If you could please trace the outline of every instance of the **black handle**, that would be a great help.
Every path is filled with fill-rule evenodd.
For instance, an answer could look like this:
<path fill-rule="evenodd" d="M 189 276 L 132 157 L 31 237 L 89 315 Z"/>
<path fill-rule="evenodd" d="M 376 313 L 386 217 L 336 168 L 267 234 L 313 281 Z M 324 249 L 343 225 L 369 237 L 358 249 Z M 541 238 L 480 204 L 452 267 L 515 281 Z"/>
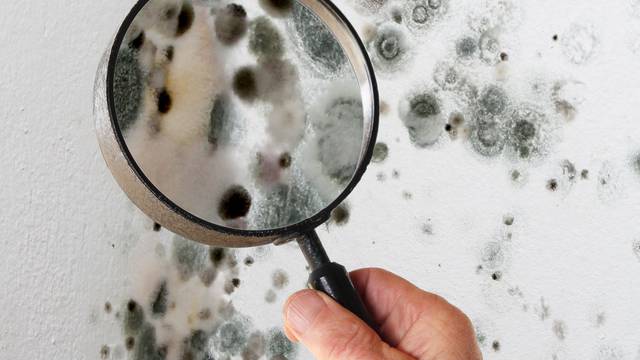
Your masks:
<path fill-rule="evenodd" d="M 331 262 L 323 265 L 312 271 L 309 277 L 309 286 L 314 289 L 324 292 L 335 300 L 341 305 L 357 316 L 373 329 L 377 328 L 375 324 L 348 275 L 345 267 L 339 264 Z"/>
<path fill-rule="evenodd" d="M 325 293 L 331 297 L 344 307 L 364 321 L 368 326 L 377 331 L 376 326 L 353 284 L 344 266 L 330 261 L 315 231 L 312 231 L 299 237 L 297 241 L 311 269 L 311 273 L 309 277 L 309 286 L 314 289 Z"/>

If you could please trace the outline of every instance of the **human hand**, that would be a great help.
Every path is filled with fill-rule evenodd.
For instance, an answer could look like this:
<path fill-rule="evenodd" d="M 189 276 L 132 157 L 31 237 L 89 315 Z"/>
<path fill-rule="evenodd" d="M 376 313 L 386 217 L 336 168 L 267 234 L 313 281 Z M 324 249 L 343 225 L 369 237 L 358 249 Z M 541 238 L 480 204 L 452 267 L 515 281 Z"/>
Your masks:
<path fill-rule="evenodd" d="M 327 295 L 314 290 L 302 290 L 290 296 L 284 307 L 285 332 L 292 341 L 300 341 L 320 360 L 481 360 L 482 356 L 479 350 L 472 324 L 466 315 L 441 297 L 421 290 L 402 278 L 384 270 L 367 268 L 351 272 L 350 277 L 377 325 L 380 332 L 380 336 L 357 317 L 342 307 Z"/>

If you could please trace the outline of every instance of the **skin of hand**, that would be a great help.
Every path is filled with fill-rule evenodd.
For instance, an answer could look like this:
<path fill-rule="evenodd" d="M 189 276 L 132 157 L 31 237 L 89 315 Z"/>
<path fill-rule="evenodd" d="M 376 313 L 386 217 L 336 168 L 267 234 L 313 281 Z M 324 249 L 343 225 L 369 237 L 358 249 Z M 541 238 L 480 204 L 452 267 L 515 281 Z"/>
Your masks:
<path fill-rule="evenodd" d="M 285 324 L 285 334 L 294 342 L 300 342 L 310 350 L 318 360 L 481 360 L 482 356 L 478 346 L 472 324 L 464 313 L 439 296 L 423 291 L 400 277 L 381 269 L 366 268 L 354 271 L 350 275 L 353 282 L 379 329 L 378 334 L 361 320 L 323 293 L 313 290 L 302 290 L 290 296 L 284 306 L 283 313 Z"/>

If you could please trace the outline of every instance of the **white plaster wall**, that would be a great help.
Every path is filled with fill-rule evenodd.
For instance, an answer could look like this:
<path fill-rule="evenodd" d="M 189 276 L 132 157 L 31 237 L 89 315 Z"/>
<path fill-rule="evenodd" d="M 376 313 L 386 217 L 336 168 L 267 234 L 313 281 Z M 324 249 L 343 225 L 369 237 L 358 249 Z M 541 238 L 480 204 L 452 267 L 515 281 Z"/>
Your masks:
<path fill-rule="evenodd" d="M 397 103 L 416 78 L 429 79 L 429 60 L 414 61 L 403 73 L 381 75 L 381 97 L 391 105 L 390 113 L 382 117 L 380 140 L 390 145 L 389 160 L 372 167 L 349 200 L 351 215 L 348 225 L 319 229 L 332 257 L 350 267 L 380 266 L 397 272 L 428 290 L 444 295 L 468 313 L 486 339 L 482 348 L 486 359 L 640 359 L 640 258 L 633 252 L 634 241 L 640 238 L 640 177 L 629 164 L 631 155 L 640 151 L 640 128 L 636 101 L 640 80 L 636 65 L 640 57 L 631 50 L 640 37 L 640 20 L 633 17 L 631 2 L 593 1 L 522 1 L 524 29 L 508 40 L 514 64 L 509 76 L 529 81 L 533 72 L 542 80 L 574 76 L 586 83 L 585 103 L 578 118 L 563 128 L 560 141 L 541 164 L 523 167 L 528 178 L 523 186 L 513 186 L 508 175 L 513 168 L 523 168 L 508 161 L 480 159 L 459 142 L 445 141 L 432 149 L 415 149 L 397 117 Z M 94 1 L 37 1 L 0 3 L 0 204 L 0 359 L 96 359 L 103 344 L 119 348 L 123 342 L 119 320 L 102 310 L 106 300 L 119 307 L 135 290 L 136 253 L 141 243 L 169 241 L 171 234 L 150 235 L 150 222 L 133 208 L 111 177 L 102 160 L 94 134 L 92 119 L 93 78 L 100 56 L 131 5 L 130 0 Z M 287 294 L 303 286 L 305 277 L 303 260 L 292 246 L 246 251 L 259 259 L 254 267 L 242 270 L 243 286 L 233 295 L 238 308 L 259 326 L 278 325 L 281 305 Z M 555 32 L 565 31 L 573 21 L 595 24 L 600 44 L 595 59 L 587 66 L 575 67 L 562 60 L 562 50 L 544 42 Z M 514 238 L 504 249 L 505 264 L 501 281 L 493 281 L 487 272 L 476 273 L 486 243 L 503 239 L 508 230 Z M 559 163 L 565 158 L 590 171 L 591 178 L 549 193 L 545 188 L 548 178 L 563 176 Z M 273 267 L 286 268 L 292 280 L 273 305 L 261 301 Z M 428 59 L 427 47 L 447 48 L 455 38 L 427 38 L 420 59 Z M 611 170 L 615 190 L 600 190 L 598 175 Z M 537 68 L 526 60 L 541 54 L 552 60 Z M 564 340 L 553 333 L 554 322 L 566 324 Z M 502 223 L 504 214 L 514 214 L 516 223 L 507 230 Z M 367 25 L 366 17 L 354 17 L 359 29 Z M 355 7 L 343 6 L 351 16 L 361 12 Z M 492 349 L 493 340 L 500 341 L 500 351 Z M 424 224 L 430 225 L 432 234 L 423 233 Z M 384 173 L 386 182 L 377 181 L 377 174 Z"/>

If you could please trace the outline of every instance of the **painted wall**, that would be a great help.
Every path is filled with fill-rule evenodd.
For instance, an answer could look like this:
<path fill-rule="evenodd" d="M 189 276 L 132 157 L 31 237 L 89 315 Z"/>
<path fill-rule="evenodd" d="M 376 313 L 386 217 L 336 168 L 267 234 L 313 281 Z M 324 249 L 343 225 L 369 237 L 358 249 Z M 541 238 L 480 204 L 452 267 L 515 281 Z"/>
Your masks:
<path fill-rule="evenodd" d="M 636 97 L 640 88 L 640 6 L 637 1 L 492 1 L 450 0 L 423 25 L 411 2 L 351 1 L 338 2 L 369 44 L 378 72 L 383 108 L 379 141 L 387 145 L 388 155 L 372 166 L 348 201 L 349 219 L 330 223 L 318 230 L 332 257 L 349 267 L 378 266 L 399 273 L 425 289 L 443 295 L 471 316 L 486 359 L 640 359 L 640 226 L 640 130 Z M 4 205 L 0 219 L 0 359 L 54 359 L 137 358 L 141 344 L 150 344 L 173 359 L 188 351 L 202 358 L 207 350 L 219 358 L 263 355 L 267 358 L 310 358 L 307 352 L 284 341 L 279 332 L 281 304 L 291 292 L 305 286 L 305 263 L 294 245 L 222 252 L 192 244 L 155 226 L 129 203 L 104 166 L 94 135 L 92 119 L 93 78 L 102 53 L 132 4 L 128 1 L 35 1 L 0 4 L 0 139 L 0 201 Z M 434 144 L 419 143 L 423 132 L 409 136 L 403 101 L 428 91 L 439 100 L 442 127 Z M 491 147 L 491 129 L 480 127 L 477 114 L 504 100 L 511 114 L 495 136 L 505 143 L 496 154 Z M 390 29 L 401 39 L 400 57 L 381 54 L 377 38 Z M 519 132 L 512 119 L 539 114 L 533 139 Z M 501 87 L 508 98 L 486 96 L 492 84 Z M 448 68 L 458 75 L 452 82 Z"/>

